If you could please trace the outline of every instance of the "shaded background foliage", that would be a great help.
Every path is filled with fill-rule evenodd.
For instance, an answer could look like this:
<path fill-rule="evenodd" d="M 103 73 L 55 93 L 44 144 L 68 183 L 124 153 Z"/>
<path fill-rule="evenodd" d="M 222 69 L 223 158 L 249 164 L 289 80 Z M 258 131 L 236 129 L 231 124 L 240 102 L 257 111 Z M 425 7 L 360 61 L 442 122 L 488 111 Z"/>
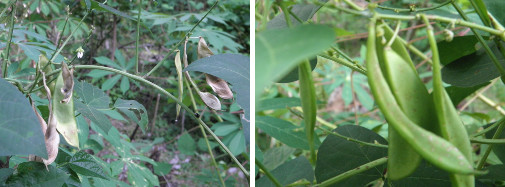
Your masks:
<path fill-rule="evenodd" d="M 101 132 L 103 125 L 87 120 L 81 116 L 77 117 L 80 135 L 82 150 L 91 156 L 86 158 L 93 160 L 104 169 L 106 177 L 98 178 L 89 175 L 89 183 L 115 183 L 123 185 L 145 178 L 158 177 L 160 184 L 199 185 L 208 185 L 219 184 L 219 180 L 214 173 L 203 137 L 198 130 L 198 123 L 184 113 L 180 119 L 175 118 L 175 102 L 159 95 L 153 89 L 140 84 L 123 76 L 100 70 L 79 70 L 74 74 L 76 82 L 85 81 L 82 85 L 89 84 L 88 88 L 104 93 L 106 104 L 104 108 L 97 108 L 110 122 L 112 129 L 108 132 Z M 11 64 L 8 69 L 8 78 L 16 79 L 23 84 L 27 84 L 35 73 L 33 66 L 41 54 L 51 57 L 61 38 L 65 39 L 75 29 L 73 37 L 54 61 L 58 63 L 65 58 L 73 59 L 77 48 L 81 47 L 85 50 L 83 58 L 73 60 L 73 64 L 86 65 L 102 65 L 134 73 L 137 10 L 139 5 L 137 1 L 106 1 L 105 8 L 99 8 L 99 2 L 90 1 L 94 9 L 79 27 L 79 22 L 88 9 L 87 1 L 53 0 L 18 0 L 16 4 L 15 23 L 11 53 Z M 145 78 L 172 93 L 177 92 L 177 76 L 174 64 L 175 53 L 171 50 L 204 15 L 216 1 L 211 0 L 185 1 L 160 0 L 156 1 L 142 1 L 139 52 L 139 72 L 144 75 L 157 64 L 162 63 L 161 68 Z M 215 54 L 228 53 L 240 53 L 248 56 L 250 50 L 249 43 L 249 1 L 239 0 L 228 0 L 219 2 L 209 15 L 199 23 L 190 35 L 194 37 L 203 36 Z M 213 130 L 240 160 L 248 160 L 248 150 L 245 141 L 238 144 L 232 140 L 244 139 L 240 116 L 241 110 L 234 99 L 224 101 L 223 110 L 214 115 L 207 109 L 201 100 L 197 98 L 198 108 L 204 109 L 202 119 L 210 124 L 215 123 Z M 247 184 L 247 180 L 237 167 L 233 165 L 227 156 L 212 139 L 210 143 L 215 153 L 219 168 L 227 184 L 243 186 Z M 136 100 L 139 104 L 136 113 L 148 116 L 149 121 L 145 123 L 146 130 L 138 128 L 143 119 L 134 119 L 119 108 L 108 110 L 108 106 L 118 106 L 119 100 Z M 25 156 L 0 157 L 0 167 L 11 168 L 18 164 L 27 164 Z M 63 145 L 56 164 L 71 162 L 70 158 L 76 157 L 75 150 Z M 198 39 L 190 39 L 187 46 L 189 63 L 198 58 L 196 51 Z M 5 51 L 9 28 L 0 23 L 0 49 Z M 40 104 L 38 108 L 44 117 L 48 116 L 47 103 L 42 95 L 31 95 Z M 190 72 L 199 86 L 209 90 L 201 73 Z M 66 12 L 67 5 L 71 13 L 64 31 Z M 70 186 L 69 180 L 78 175 L 67 169 L 63 169 L 71 174 L 66 184 Z M 10 1 L 1 0 L 0 9 L 4 10 Z M 124 165 L 120 160 L 132 159 L 137 161 Z M 0 22 L 7 23 L 9 16 L 0 17 Z M 83 97 L 87 92 L 76 92 L 75 97 Z M 188 95 L 184 100 L 185 105 L 192 105 Z M 77 103 L 75 110 L 81 112 L 80 108 Z M 82 173 L 78 171 L 83 186 Z M 225 120 L 219 123 L 218 118 Z M 179 50 L 185 49 L 180 45 Z"/>

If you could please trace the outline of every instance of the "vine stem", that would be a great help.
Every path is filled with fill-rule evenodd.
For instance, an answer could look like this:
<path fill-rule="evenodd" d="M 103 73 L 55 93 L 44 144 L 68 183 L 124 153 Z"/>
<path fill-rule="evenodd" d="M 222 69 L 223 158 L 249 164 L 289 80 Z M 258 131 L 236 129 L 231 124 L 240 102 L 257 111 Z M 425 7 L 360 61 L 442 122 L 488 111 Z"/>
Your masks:
<path fill-rule="evenodd" d="M 14 24 L 14 19 L 15 11 L 16 7 L 15 4 L 17 1 L 17 0 L 12 3 L 11 6 L 11 15 L 9 33 L 8 38 L 9 38 L 5 55 L 5 60 L 2 67 L 3 78 L 5 78 L 7 75 L 7 70 L 8 64 L 10 61 L 10 55 L 9 55 L 11 47 L 12 39 Z M 4 10 L 5 10 L 8 8 L 6 7 Z M 2 13 L 3 15 L 3 12 Z"/>
<path fill-rule="evenodd" d="M 336 183 L 340 182 L 350 177 L 368 170 L 375 167 L 383 164 L 387 162 L 388 158 L 387 157 L 383 157 L 365 164 L 361 165 L 354 169 L 348 171 L 324 181 L 318 185 L 315 186 L 320 187 L 324 187 L 329 186 Z"/>
<path fill-rule="evenodd" d="M 491 60 L 502 76 L 502 82 L 504 82 L 505 84 L 505 70 L 501 64 L 498 60 L 496 56 L 492 51 L 483 38 L 474 28 L 471 28 L 471 30 L 474 34 L 478 40 L 479 42 L 484 48 L 487 54 L 491 59 Z M 452 4 L 459 14 L 464 20 L 469 20 L 469 19 L 465 14 L 463 11 L 455 1 L 453 1 Z M 504 34 L 503 30 L 502 32 L 502 36 Z M 480 12 L 478 11 L 477 11 L 478 13 Z"/>
<path fill-rule="evenodd" d="M 420 9 L 412 8 L 407 9 L 405 8 L 396 8 L 381 6 L 379 4 L 378 8 L 395 11 L 396 13 L 405 12 L 420 12 L 432 10 L 442 7 L 454 1 L 452 0 L 448 0 L 436 6 L 424 8 L 418 8 Z"/>
<path fill-rule="evenodd" d="M 272 182 L 277 187 L 282 187 L 282 186 L 279 181 L 275 178 L 261 162 L 255 158 L 255 162 L 256 164 L 264 173 Z"/>
<path fill-rule="evenodd" d="M 358 67 L 357 64 L 355 64 L 344 59 L 340 58 L 333 57 L 325 54 L 321 54 L 318 56 L 320 56 L 327 59 L 331 60 L 340 64 L 348 67 L 355 71 L 356 71 L 366 76 L 367 74 L 365 69 L 361 67 Z"/>
<path fill-rule="evenodd" d="M 136 80 L 140 82 L 150 86 L 154 88 L 168 97 L 173 100 L 189 113 L 190 117 L 196 120 L 199 124 L 203 126 L 208 133 L 213 137 L 224 150 L 232 159 L 238 166 L 247 177 L 249 177 L 249 173 L 241 164 L 238 160 L 231 152 L 213 132 L 208 126 L 208 125 L 195 115 L 195 111 L 193 111 L 186 105 L 179 100 L 174 96 L 164 89 L 157 85 L 139 76 L 131 74 L 127 72 L 120 70 L 102 66 L 92 65 L 74 65 L 73 68 L 78 69 L 98 69 L 120 74 L 131 79 Z M 60 68 L 48 74 L 47 77 L 51 74 L 55 74 L 62 70 Z"/>
<path fill-rule="evenodd" d="M 136 59 L 135 68 L 135 73 L 138 74 L 139 74 L 139 67 L 138 69 L 139 61 L 139 47 L 140 29 L 140 25 L 141 19 L 140 21 L 141 14 L 141 10 L 142 0 L 138 0 L 138 6 L 137 23 L 136 34 L 136 38 L 135 49 L 136 47 L 135 54 Z"/>
<path fill-rule="evenodd" d="M 477 169 L 482 169 L 492 149 L 493 145 L 494 144 L 490 144 L 487 148 L 483 156 L 479 161 L 477 165 Z M 504 121 L 500 120 L 501 123 L 496 131 L 493 136 L 492 139 L 496 139 L 500 136 L 501 136 L 502 132 L 505 127 L 505 125 Z M 494 140 L 490 140 L 492 141 Z"/>
<path fill-rule="evenodd" d="M 219 2 L 219 0 L 217 0 L 210 8 L 204 16 L 188 31 L 185 35 L 174 47 L 170 49 L 168 53 L 163 59 L 159 61 L 157 65 L 146 74 L 143 76 L 144 78 L 150 75 L 155 71 L 161 66 L 163 61 L 167 60 L 169 57 L 173 52 L 176 49 L 185 41 L 187 37 L 189 37 L 197 26 L 201 23 L 214 8 Z"/>

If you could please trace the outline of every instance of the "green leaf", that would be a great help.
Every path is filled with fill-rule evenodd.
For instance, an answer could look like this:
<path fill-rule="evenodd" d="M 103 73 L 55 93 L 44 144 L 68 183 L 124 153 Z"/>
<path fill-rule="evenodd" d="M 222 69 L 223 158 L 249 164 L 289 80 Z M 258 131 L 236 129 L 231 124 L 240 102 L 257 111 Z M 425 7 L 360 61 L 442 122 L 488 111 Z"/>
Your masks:
<path fill-rule="evenodd" d="M 17 88 L 3 79 L 0 78 L 0 90 L 2 90 L 2 94 L 0 94 L 0 119 L 4 119 L 0 123 L 0 149 L 0 156 L 15 155 L 22 155 L 33 154 L 47 159 L 47 152 L 45 146 L 44 138 L 39 121 L 25 96 L 19 92 Z"/>
<path fill-rule="evenodd" d="M 117 74 L 119 75 L 116 75 L 111 78 L 106 80 L 102 85 L 102 90 L 107 91 L 105 90 L 109 90 L 114 87 L 114 86 L 118 81 L 121 77 L 121 75 Z"/>
<path fill-rule="evenodd" d="M 47 169 L 43 163 L 39 162 L 35 162 L 25 162 L 18 165 L 17 169 L 17 173 L 9 178 L 6 183 L 9 186 L 62 186 L 70 175 L 65 172 L 51 165 L 49 165 Z"/>
<path fill-rule="evenodd" d="M 85 0 L 86 7 L 88 11 L 91 10 L 92 6 L 91 8 L 91 4 L 90 0 Z"/>
<path fill-rule="evenodd" d="M 287 8 L 289 9 L 300 19 L 305 22 L 306 21 L 310 19 L 321 7 L 320 5 L 306 4 L 297 4 Z M 280 13 L 270 21 L 267 24 L 267 29 L 285 28 L 287 27 L 287 25 L 285 17 L 283 13 Z M 290 15 L 291 21 L 293 26 L 299 25 L 303 23 L 298 22 L 293 15 Z M 320 3 L 325 3 L 329 0 L 319 0 Z"/>
<path fill-rule="evenodd" d="M 451 186 L 451 182 L 448 173 L 436 167 L 425 161 L 423 161 L 414 172 L 409 176 L 403 179 L 396 181 L 391 181 L 393 186 L 404 186 L 414 187 L 437 186 Z"/>
<path fill-rule="evenodd" d="M 95 10 L 102 11 L 106 11 L 112 13 L 121 17 L 135 21 L 136 21 L 136 19 L 129 15 L 125 13 L 115 9 L 102 3 L 100 3 L 94 0 L 92 0 L 91 3 L 91 8 Z"/>
<path fill-rule="evenodd" d="M 0 185 L 5 185 L 6 180 L 12 175 L 15 170 L 11 168 L 0 168 Z"/>
<path fill-rule="evenodd" d="M 76 117 L 77 124 L 78 130 L 79 143 L 79 147 L 82 149 L 87 141 L 88 140 L 89 130 L 89 126 L 88 124 L 82 115 L 80 115 Z"/>
<path fill-rule="evenodd" d="M 124 76 L 123 76 L 121 80 L 120 89 L 124 95 L 130 88 L 130 83 L 128 78 Z"/>
<path fill-rule="evenodd" d="M 256 111 L 273 110 L 280 109 L 284 109 L 299 106 L 301 106 L 301 103 L 300 98 L 291 97 L 287 97 L 285 98 L 275 98 L 267 99 L 259 101 L 257 105 L 256 106 Z"/>
<path fill-rule="evenodd" d="M 237 96 L 237 102 L 241 107 L 244 111 L 246 119 L 250 119 L 250 74 L 250 64 L 249 57 L 243 55 L 237 54 L 220 54 L 216 55 L 213 55 L 209 57 L 203 58 L 191 63 L 188 67 L 187 67 L 182 71 L 197 71 L 209 74 L 220 78 L 228 82 L 233 86 L 232 90 L 236 92 Z"/>
<path fill-rule="evenodd" d="M 120 50 L 116 49 L 115 53 L 114 54 L 115 57 L 117 62 L 119 62 L 119 64 L 122 68 L 124 71 L 126 67 L 126 61 L 123 55 Z"/>
<path fill-rule="evenodd" d="M 258 146 L 259 145 L 255 144 L 255 156 L 258 161 L 263 162 L 264 158 L 263 154 L 261 150 Z M 256 165 L 255 167 L 255 177 L 258 174 L 259 170 L 259 169 Z"/>
<path fill-rule="evenodd" d="M 128 177 L 131 182 L 133 186 L 160 186 L 159 183 L 158 179 L 148 168 L 144 167 L 132 162 L 126 162 L 128 169 L 129 167 Z"/>
<path fill-rule="evenodd" d="M 290 122 L 280 119 L 272 117 L 266 116 L 256 116 L 256 127 L 260 129 L 267 134 L 287 145 L 296 148 L 307 150 L 309 150 L 309 145 L 305 134 L 303 130 L 295 130 L 296 126 Z M 315 140 L 316 149 L 319 143 L 318 139 Z M 303 128 L 305 127 L 298 126 L 298 128 Z"/>
<path fill-rule="evenodd" d="M 505 181 L 505 172 L 502 171 L 505 171 L 505 165 L 501 164 L 499 165 L 492 165 L 483 169 L 489 172 L 485 175 L 481 176 L 477 176 L 478 179 L 488 179 L 493 181 L 493 182 L 497 180 Z"/>
<path fill-rule="evenodd" d="M 505 144 L 494 144 L 492 148 L 493 151 L 503 164 L 504 162 L 505 164 Z M 494 129 L 490 131 L 485 134 L 486 138 L 491 139 L 495 133 L 497 128 Z M 503 132 L 495 139 L 505 139 L 505 131 L 501 131 Z M 487 127 L 486 125 L 485 127 Z"/>
<path fill-rule="evenodd" d="M 207 145 L 205 139 L 201 138 L 200 138 L 197 143 L 198 148 L 200 151 L 207 152 L 208 150 Z M 209 142 L 211 149 L 213 149 L 219 145 L 219 144 L 213 141 L 208 140 L 210 141 Z"/>
<path fill-rule="evenodd" d="M 442 68 L 442 77 L 443 81 L 450 84 L 454 86 L 465 87 L 470 87 L 485 83 L 500 76 L 500 74 L 488 56 L 482 48 L 476 52 L 458 59 Z M 496 46 L 490 46 L 497 57 L 502 66 L 505 66 L 505 60 L 499 51 Z"/>
<path fill-rule="evenodd" d="M 285 186 L 292 183 L 302 179 L 305 179 L 311 183 L 314 179 L 314 171 L 312 168 L 312 166 L 306 158 L 302 156 L 297 158 L 289 161 L 281 165 L 275 169 L 271 171 L 272 175 L 280 182 L 282 186 Z M 265 175 L 263 177 L 256 181 L 256 186 L 266 187 L 275 186 Z"/>
<path fill-rule="evenodd" d="M 113 72 L 103 70 L 95 69 L 93 70 L 92 70 L 87 74 L 86 75 L 95 79 L 97 79 L 103 77 L 107 75 L 113 74 Z"/>
<path fill-rule="evenodd" d="M 335 35 L 332 29 L 326 26 L 320 25 L 314 25 L 308 24 L 291 28 L 268 30 L 256 34 L 256 68 L 255 73 L 256 81 L 256 95 L 259 95 L 264 88 L 284 76 L 292 70 L 303 60 L 314 56 L 330 47 L 334 39 Z M 312 33 L 309 35 L 306 33 Z"/>
<path fill-rule="evenodd" d="M 333 177 L 341 174 L 362 165 L 378 159 L 387 156 L 387 149 L 383 148 L 363 145 L 353 142 L 347 140 L 330 134 L 323 142 L 320 147 L 318 152 L 315 173 L 318 184 Z M 366 142 L 373 143 L 376 141 L 381 144 L 387 144 L 387 141 L 379 135 L 372 131 L 360 126 L 352 125 L 347 125 L 335 129 L 335 132 L 348 137 Z M 370 182 L 380 178 L 385 170 L 386 164 L 379 166 L 355 175 L 337 184 L 340 186 L 365 186 Z"/>
<path fill-rule="evenodd" d="M 244 152 L 246 149 L 246 145 L 245 140 L 244 133 L 241 129 L 240 131 L 235 132 L 231 141 L 228 145 L 228 147 L 232 154 L 235 156 L 239 155 L 239 154 Z"/>
<path fill-rule="evenodd" d="M 445 88 L 450 98 L 455 107 L 468 96 L 470 95 L 481 88 L 489 84 L 489 82 L 487 82 L 485 83 L 470 87 L 464 87 L 450 86 Z"/>
<path fill-rule="evenodd" d="M 107 177 L 104 173 L 101 167 L 96 162 L 94 158 L 89 154 L 83 151 L 78 151 L 80 152 L 75 153 L 70 160 L 69 165 L 72 170 L 79 174 L 86 176 L 104 178 L 102 179 L 107 179 Z"/>
<path fill-rule="evenodd" d="M 487 9 L 495 18 L 502 26 L 505 25 L 505 11 L 504 13 L 503 8 L 505 5 L 505 1 L 499 0 L 485 0 L 484 3 L 485 4 Z"/>
<path fill-rule="evenodd" d="M 272 170 L 276 168 L 290 158 L 290 156 L 294 153 L 296 149 L 283 145 L 284 146 L 276 147 L 272 148 L 266 151 L 263 155 L 263 159 L 262 161 L 265 166 L 268 170 Z"/>
<path fill-rule="evenodd" d="M 94 59 L 100 64 L 109 66 L 119 70 L 123 69 L 123 68 L 110 59 L 104 56 L 99 56 L 101 57 L 95 57 Z"/>
<path fill-rule="evenodd" d="M 218 136 L 225 136 L 235 131 L 241 127 L 236 124 L 231 124 L 227 125 L 221 125 L 217 127 L 214 131 L 214 133 Z"/>
<path fill-rule="evenodd" d="M 108 132 L 112 125 L 110 121 L 100 110 L 105 110 L 109 109 L 110 98 L 100 89 L 88 83 L 83 81 L 75 83 L 74 88 L 75 93 L 82 99 L 82 102 L 78 101 L 75 102 L 76 111 L 80 112 L 83 116 L 89 119 L 98 126 L 105 132 Z"/>
<path fill-rule="evenodd" d="M 474 35 L 467 35 L 469 36 L 454 37 L 452 41 L 450 42 L 443 40 L 437 43 L 437 46 L 439 51 L 441 64 L 446 65 L 460 58 L 473 53 L 476 51 L 476 45 L 478 41 Z"/>
<path fill-rule="evenodd" d="M 294 69 L 285 76 L 281 78 L 278 82 L 279 83 L 287 83 L 291 82 L 296 81 L 299 79 L 298 71 L 298 67 L 295 67 Z M 317 57 L 315 57 L 311 59 L 310 60 L 311 71 L 315 69 L 316 66 L 318 61 L 317 62 Z"/>
<path fill-rule="evenodd" d="M 127 116 L 132 120 L 139 125 L 143 133 L 145 133 L 146 127 L 147 129 L 148 119 L 147 112 L 144 106 L 136 101 L 134 100 L 127 100 L 117 99 L 114 105 L 115 109 L 116 108 Z M 136 110 L 139 114 L 140 116 L 140 120 L 137 116 L 136 113 L 131 110 Z"/>
<path fill-rule="evenodd" d="M 158 162 L 156 166 L 154 166 L 154 172 L 156 175 L 163 176 L 167 174 L 171 171 L 172 167 L 172 165 L 171 164 Z"/>
<path fill-rule="evenodd" d="M 194 140 L 188 133 L 185 133 L 179 137 L 178 144 L 179 151 L 183 154 L 188 155 L 194 155 L 196 150 L 196 144 Z"/>

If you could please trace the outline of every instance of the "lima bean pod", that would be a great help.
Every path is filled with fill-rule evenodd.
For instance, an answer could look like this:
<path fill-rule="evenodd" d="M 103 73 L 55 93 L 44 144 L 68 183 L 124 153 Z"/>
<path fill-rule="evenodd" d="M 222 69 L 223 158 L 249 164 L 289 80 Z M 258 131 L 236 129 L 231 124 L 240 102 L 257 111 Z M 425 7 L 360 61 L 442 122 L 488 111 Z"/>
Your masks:
<path fill-rule="evenodd" d="M 384 77 L 379 65 L 375 45 L 376 47 L 375 27 L 376 21 L 373 17 L 369 26 L 369 35 L 367 45 L 366 63 L 368 80 L 374 97 L 380 109 L 390 124 L 406 142 L 412 146 L 421 156 L 434 165 L 449 172 L 463 174 L 470 174 L 475 173 L 472 165 L 454 145 L 439 136 L 420 127 L 409 119 L 404 113 L 398 104 L 387 82 Z"/>
<path fill-rule="evenodd" d="M 316 119 L 317 110 L 315 89 L 314 84 L 311 73 L 311 66 L 309 60 L 305 60 L 298 66 L 300 91 L 300 96 L 302 104 L 303 113 L 305 125 L 305 129 L 308 140 L 311 153 L 311 161 L 315 162 L 316 157 L 315 153 L 314 140 L 314 131 Z"/>
<path fill-rule="evenodd" d="M 467 132 L 455 108 L 442 83 L 441 67 L 438 50 L 432 27 L 428 23 L 427 33 L 432 52 L 433 70 L 433 98 L 438 119 L 439 126 L 441 134 L 444 138 L 456 146 L 463 154 L 465 159 L 470 162 L 472 161 L 472 149 Z M 453 186 L 475 186 L 474 182 L 475 180 L 473 175 L 463 175 L 451 173 L 450 176 Z M 428 20 L 423 16 L 425 22 Z"/>
<path fill-rule="evenodd" d="M 375 43 L 380 67 L 395 99 L 401 109 L 412 122 L 428 130 L 433 131 L 436 127 L 434 109 L 432 99 L 428 91 L 419 77 L 417 72 L 405 47 L 401 41 L 394 39 L 391 46 L 385 46 L 379 42 Z M 414 172 L 422 160 L 421 156 L 404 140 L 394 128 L 389 128 L 388 139 L 389 137 L 388 150 L 388 171 L 387 175 L 390 180 L 398 180 L 408 176 Z M 393 31 L 389 26 L 383 23 L 382 27 L 384 31 L 383 37 L 388 41 L 392 39 Z"/>
<path fill-rule="evenodd" d="M 74 113 L 74 105 L 72 96 L 73 88 L 73 70 L 68 70 L 68 66 L 62 61 L 62 70 L 57 79 L 55 86 L 53 90 L 53 95 L 52 102 L 53 106 L 54 119 L 57 123 L 57 129 L 60 133 L 70 145 L 75 147 L 79 147 L 79 143 L 76 120 Z"/>

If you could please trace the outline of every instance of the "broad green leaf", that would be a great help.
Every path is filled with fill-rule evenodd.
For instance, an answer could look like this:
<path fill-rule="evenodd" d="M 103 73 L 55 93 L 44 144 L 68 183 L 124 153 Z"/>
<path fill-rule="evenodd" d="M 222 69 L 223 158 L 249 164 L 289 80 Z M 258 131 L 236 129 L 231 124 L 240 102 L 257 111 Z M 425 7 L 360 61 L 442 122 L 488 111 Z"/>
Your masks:
<path fill-rule="evenodd" d="M 295 81 L 299 79 L 298 74 L 298 67 L 295 67 L 294 69 L 285 76 L 281 78 L 278 82 L 279 83 L 287 83 Z M 316 66 L 318 61 L 317 62 L 317 57 L 315 57 L 311 59 L 310 60 L 311 71 L 315 69 Z"/>
<path fill-rule="evenodd" d="M 99 64 L 106 65 L 110 67 L 112 67 L 119 70 L 123 69 L 123 68 L 110 59 L 104 56 L 99 56 L 101 57 L 96 57 L 94 58 Z"/>
<path fill-rule="evenodd" d="M 6 183 L 9 186 L 62 186 L 70 175 L 65 172 L 51 165 L 48 165 L 48 169 L 42 162 L 37 162 L 31 161 L 33 162 L 25 162 L 18 165 L 16 174 L 11 176 Z"/>
<path fill-rule="evenodd" d="M 483 169 L 489 172 L 485 175 L 481 176 L 477 176 L 478 179 L 488 179 L 493 181 L 493 182 L 498 180 L 505 181 L 505 172 L 502 171 L 505 171 L 505 165 L 501 164 L 499 165 L 492 165 Z"/>
<path fill-rule="evenodd" d="M 87 153 L 83 151 L 78 151 L 80 152 L 75 153 L 70 160 L 69 165 L 72 170 L 79 174 L 92 177 L 97 177 L 105 179 L 107 179 L 107 177 L 104 173 L 101 167 L 96 163 L 94 158 L 90 155 Z"/>
<path fill-rule="evenodd" d="M 129 180 L 133 186 L 160 186 L 158 179 L 149 169 L 143 166 L 137 164 L 133 162 L 126 162 L 128 169 L 129 167 L 128 176 Z"/>
<path fill-rule="evenodd" d="M 196 144 L 194 140 L 188 133 L 184 133 L 184 134 L 180 136 L 177 144 L 178 144 L 179 151 L 183 154 L 188 155 L 194 155 L 196 150 Z"/>
<path fill-rule="evenodd" d="M 98 126 L 105 132 L 108 132 L 112 125 L 110 121 L 100 110 L 108 110 L 109 108 L 110 99 L 103 91 L 96 87 L 88 83 L 83 81 L 75 83 L 74 88 L 75 93 L 83 100 L 75 102 L 76 111 L 80 112 L 83 116 L 89 119 Z"/>
<path fill-rule="evenodd" d="M 287 145 L 296 148 L 307 150 L 309 150 L 309 147 L 306 136 L 303 130 L 295 130 L 295 128 L 299 128 L 303 129 L 304 127 L 299 126 L 295 126 L 295 125 L 287 121 L 280 119 L 272 117 L 266 116 L 256 116 L 256 127 L 260 129 L 267 134 Z M 319 143 L 318 139 L 315 140 L 316 149 Z"/>
<path fill-rule="evenodd" d="M 263 155 L 263 163 L 268 170 L 272 170 L 276 168 L 290 158 L 290 156 L 294 153 L 296 149 L 285 145 L 281 146 L 272 148 L 266 151 Z"/>
<path fill-rule="evenodd" d="M 91 8 L 91 4 L 90 0 L 85 0 L 86 7 L 88 11 L 91 10 L 92 6 Z"/>
<path fill-rule="evenodd" d="M 500 74 L 493 63 L 483 49 L 481 49 L 474 53 L 460 58 L 447 65 L 442 68 L 442 78 L 445 83 L 448 83 L 454 86 L 463 87 L 470 87 L 485 83 L 500 76 Z M 505 60 L 499 51 L 496 46 L 490 46 L 497 57 L 502 66 L 505 66 Z"/>
<path fill-rule="evenodd" d="M 0 79 L 0 89 L 2 92 L 0 95 L 0 119 L 5 119 L 0 122 L 0 149 L 0 156 L 15 155 L 21 155 L 34 154 L 47 159 L 47 153 L 44 140 L 44 136 L 42 132 L 40 124 L 30 104 L 25 96 L 19 92 L 17 88 L 3 79 Z"/>
<path fill-rule="evenodd" d="M 249 105 L 250 101 L 250 62 L 249 57 L 243 55 L 237 54 L 220 54 L 216 55 L 213 55 L 209 57 L 203 58 L 193 62 L 187 67 L 182 71 L 197 71 L 209 74 L 220 78 L 230 83 L 234 87 L 232 88 L 236 93 L 237 103 L 244 109 L 244 113 L 247 119 L 250 119 L 250 109 Z"/>
<path fill-rule="evenodd" d="M 291 97 L 287 97 L 285 98 L 275 98 L 267 99 L 259 101 L 257 105 L 256 106 L 256 111 L 273 110 L 280 109 L 284 109 L 292 107 L 301 106 L 301 103 L 300 98 Z"/>
<path fill-rule="evenodd" d="M 134 100 L 127 100 L 117 99 L 114 105 L 115 109 L 116 108 L 127 116 L 132 120 L 139 125 L 143 133 L 145 133 L 146 127 L 147 129 L 148 119 L 147 112 L 144 106 L 136 101 Z M 134 112 L 135 110 L 139 113 L 140 119 L 137 116 L 136 112 Z"/>
<path fill-rule="evenodd" d="M 312 166 L 306 158 L 302 156 L 297 158 L 289 161 L 281 165 L 275 169 L 271 171 L 272 175 L 284 186 L 290 184 L 299 180 L 304 179 L 310 182 L 314 181 L 314 171 L 312 168 Z M 275 186 L 268 177 L 264 176 L 256 181 L 256 186 L 266 187 Z"/>
<path fill-rule="evenodd" d="M 95 69 L 93 70 L 92 70 L 87 74 L 86 75 L 95 79 L 103 77 L 107 75 L 113 74 L 113 72 L 103 70 Z"/>
<path fill-rule="evenodd" d="M 305 22 L 306 21 L 310 19 L 321 7 L 320 5 L 308 4 L 297 4 L 290 7 L 289 6 L 290 11 L 294 14 L 300 19 Z M 287 27 L 287 25 L 285 17 L 283 13 L 280 13 L 270 21 L 267 24 L 267 29 L 285 28 Z M 290 15 L 291 21 L 293 26 L 299 25 L 303 23 L 298 22 L 293 15 Z M 320 3 L 325 3 L 329 0 L 319 0 Z"/>
<path fill-rule="evenodd" d="M 503 7 L 505 7 L 505 1 L 499 0 L 484 0 L 484 4 L 485 4 L 487 9 L 496 19 L 502 26 L 505 25 L 505 12 L 503 11 Z"/>
<path fill-rule="evenodd" d="M 114 14 L 127 19 L 135 21 L 138 20 L 134 18 L 125 13 L 115 9 L 109 6 L 102 3 L 98 2 L 94 0 L 92 0 L 91 3 L 91 9 L 97 10 L 100 11 L 106 11 Z"/>
<path fill-rule="evenodd" d="M 451 99 L 451 100 L 455 107 L 468 96 L 470 95 L 481 88 L 489 84 L 489 82 L 485 83 L 470 87 L 464 87 L 450 86 L 445 88 L 447 92 L 447 93 Z"/>
<path fill-rule="evenodd" d="M 102 90 L 106 91 L 109 90 L 114 87 L 114 85 L 118 82 L 121 77 L 121 75 L 116 75 L 111 78 L 106 80 L 102 85 Z"/>
<path fill-rule="evenodd" d="M 172 167 L 172 165 L 171 164 L 158 162 L 156 167 L 155 165 L 154 168 L 154 172 L 156 175 L 163 176 L 167 174 L 171 171 Z"/>
<path fill-rule="evenodd" d="M 0 185 L 5 185 L 6 180 L 12 175 L 15 170 L 11 168 L 0 168 Z"/>
<path fill-rule="evenodd" d="M 123 76 L 121 80 L 120 87 L 120 89 L 124 95 L 130 88 L 130 83 L 128 78 L 124 76 Z"/>
<path fill-rule="evenodd" d="M 503 164 L 504 162 L 505 164 L 505 144 L 494 144 L 492 148 L 493 151 Z M 491 139 L 495 133 L 496 132 L 496 128 L 490 131 L 485 134 L 486 138 Z M 505 131 L 501 131 L 503 132 L 496 138 L 499 139 L 505 139 Z M 487 127 L 486 125 L 485 127 Z"/>
<path fill-rule="evenodd" d="M 127 70 L 125 69 L 126 67 L 126 61 L 121 51 L 117 49 L 116 50 L 114 54 L 115 57 L 117 62 L 119 62 L 119 64 L 122 68 L 123 70 Z"/>
<path fill-rule="evenodd" d="M 415 187 L 438 186 L 451 186 L 451 182 L 448 173 L 436 167 L 425 161 L 423 161 L 414 172 L 409 176 L 403 179 L 396 181 L 386 181 L 391 182 L 393 186 L 404 186 Z"/>
<path fill-rule="evenodd" d="M 437 43 L 437 46 L 439 51 L 440 57 L 440 61 L 442 65 L 446 65 L 460 58 L 473 53 L 477 50 L 475 45 L 479 42 L 478 41 L 474 35 L 467 35 L 469 36 L 454 37 L 452 41 L 450 42 L 443 40 Z"/>
<path fill-rule="evenodd" d="M 220 125 L 219 128 L 218 126 L 214 132 L 217 136 L 225 136 L 239 129 L 241 127 L 236 124 L 232 124 L 228 125 Z"/>
<path fill-rule="evenodd" d="M 291 28 L 267 30 L 256 34 L 256 76 L 256 96 L 267 86 L 283 77 L 292 70 L 303 60 L 314 56 L 330 47 L 334 39 L 335 35 L 332 29 L 326 26 L 308 24 Z"/>
<path fill-rule="evenodd" d="M 232 139 L 231 138 L 231 142 L 227 145 L 232 154 L 235 156 L 239 155 L 239 154 L 244 152 L 246 149 L 246 145 L 245 141 L 244 132 L 240 130 L 240 131 L 235 132 Z"/>
<path fill-rule="evenodd" d="M 263 153 L 260 148 L 259 148 L 257 144 L 255 144 L 255 156 L 256 160 L 261 161 L 259 162 L 263 162 L 264 158 Z M 256 165 L 255 167 L 255 175 L 257 175 L 259 171 L 259 169 Z"/>
<path fill-rule="evenodd" d="M 387 156 L 387 149 L 383 148 L 363 145 L 332 135 L 328 135 L 321 145 L 319 149 L 315 171 L 315 175 L 318 183 L 319 183 L 353 169 L 357 167 L 370 162 Z M 387 144 L 386 140 L 374 132 L 363 127 L 354 125 L 347 125 L 336 128 L 335 132 L 348 137 L 362 141 L 372 143 L 377 142 L 381 144 Z M 335 185 L 342 186 L 365 186 L 370 182 L 380 178 L 385 170 L 386 164 L 376 167 L 355 175 L 343 181 Z"/>
<path fill-rule="evenodd" d="M 205 139 L 201 138 L 200 138 L 197 143 L 198 148 L 199 150 L 204 152 L 208 152 L 207 144 L 206 143 Z M 211 149 L 213 149 L 219 145 L 219 144 L 213 141 L 208 140 L 210 141 L 209 142 Z"/>

